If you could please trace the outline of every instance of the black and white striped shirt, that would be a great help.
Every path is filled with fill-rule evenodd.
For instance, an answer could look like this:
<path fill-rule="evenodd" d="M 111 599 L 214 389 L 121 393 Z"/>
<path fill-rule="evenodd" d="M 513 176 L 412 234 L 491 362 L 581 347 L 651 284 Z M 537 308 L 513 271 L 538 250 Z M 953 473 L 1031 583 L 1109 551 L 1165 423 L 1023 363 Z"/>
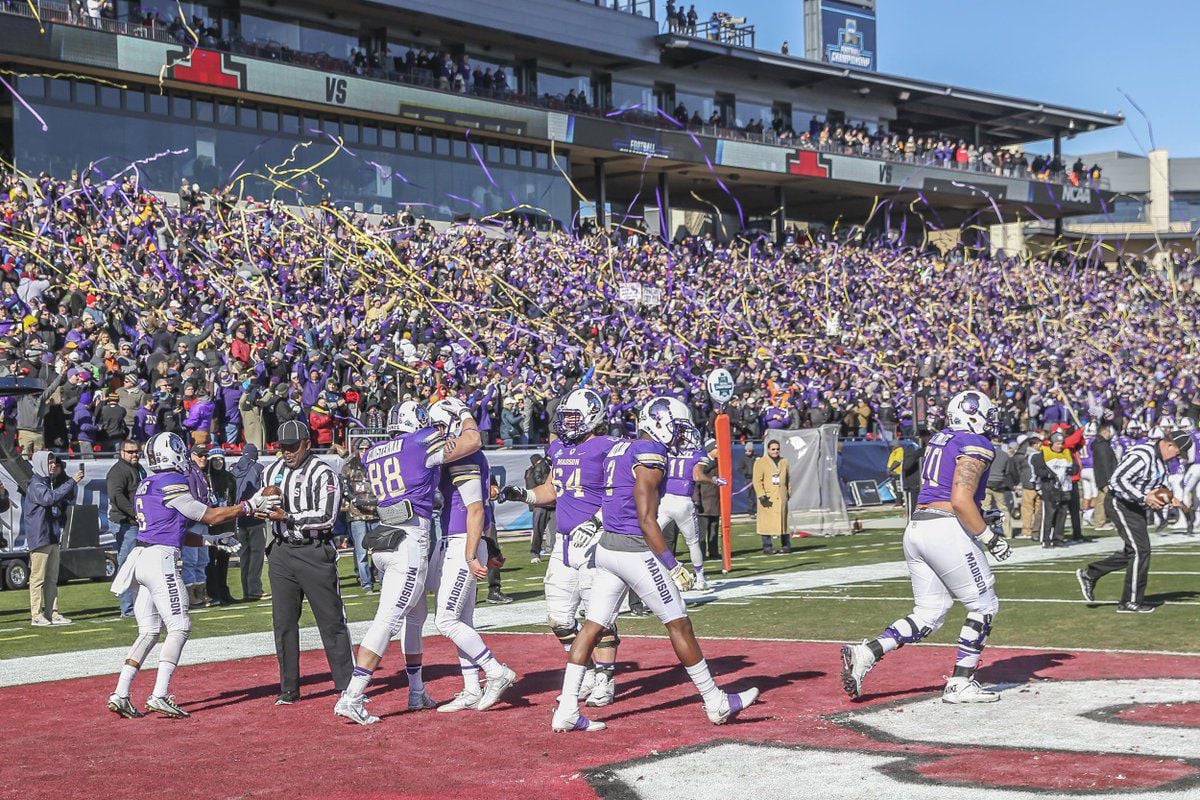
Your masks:
<path fill-rule="evenodd" d="M 1145 495 L 1152 490 L 1165 485 L 1168 473 L 1167 467 L 1162 458 L 1156 441 L 1150 441 L 1129 448 L 1120 459 L 1112 476 L 1109 487 L 1115 497 L 1130 503 L 1144 505 Z"/>
<path fill-rule="evenodd" d="M 281 456 L 269 466 L 264 474 L 264 486 L 279 486 L 283 494 L 282 507 L 288 516 L 287 522 L 272 522 L 274 537 L 293 542 L 314 538 L 328 539 L 341 505 L 343 492 L 341 479 L 330 466 L 311 453 L 297 469 L 288 468 Z"/>

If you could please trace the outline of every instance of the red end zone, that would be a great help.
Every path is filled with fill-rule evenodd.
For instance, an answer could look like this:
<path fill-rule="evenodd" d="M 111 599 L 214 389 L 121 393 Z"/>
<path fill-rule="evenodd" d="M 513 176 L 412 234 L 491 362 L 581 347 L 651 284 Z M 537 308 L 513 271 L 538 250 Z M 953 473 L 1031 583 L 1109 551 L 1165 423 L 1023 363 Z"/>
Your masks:
<path fill-rule="evenodd" d="M 574 798 L 656 796 L 652 781 L 643 787 L 628 775 L 669 771 L 672 754 L 703 753 L 708 744 L 745 742 L 768 746 L 752 752 L 789 751 L 798 780 L 805 775 L 806 751 L 824 753 L 846 764 L 848 779 L 899 781 L 964 797 L 964 786 L 1085 792 L 1165 787 L 1189 798 L 1200 783 L 1200 768 L 1188 758 L 1132 754 L 1035 752 L 1019 734 L 1002 746 L 952 745 L 936 738 L 918 742 L 881 734 L 857 722 L 863 715 L 890 718 L 918 711 L 905 703 L 938 693 L 953 656 L 952 648 L 910 647 L 893 654 L 868 676 L 866 701 L 852 704 L 840 690 L 838 645 L 750 640 L 701 640 L 718 684 L 738 689 L 757 684 L 763 698 L 734 724 L 718 727 L 707 722 L 695 691 L 664 639 L 627 638 L 621 646 L 617 703 L 593 714 L 611 727 L 596 734 L 551 734 L 549 723 L 565 656 L 549 634 L 491 636 L 494 649 L 522 676 L 508 701 L 487 712 L 401 713 L 407 698 L 401 655 L 391 653 L 371 690 L 371 708 L 384 722 L 364 729 L 332 716 L 334 698 L 321 651 L 304 653 L 302 668 L 310 673 L 300 704 L 276 708 L 277 676 L 274 658 L 263 658 L 181 667 L 171 687 L 192 718 L 122 720 L 104 709 L 113 676 L 0 689 L 0 724 L 20 753 L 0 785 L 0 796 L 42 797 L 265 796 L 361 798 Z M 1033 693 L 1060 682 L 1156 678 L 1195 679 L 1200 692 L 1200 658 L 1132 654 L 1039 652 L 988 648 L 983 681 L 1021 683 L 1000 701 L 1013 711 Z M 1169 726 L 1195 741 L 1197 734 L 1162 699 L 1156 706 L 1113 708 L 1107 722 L 1137 739 Z M 426 640 L 426 679 L 431 695 L 448 700 L 461 685 L 452 647 L 441 637 Z M 715 749 L 710 762 L 747 790 L 759 774 L 743 758 L 724 764 Z M 134 684 L 133 698 L 144 701 L 153 683 L 153 673 L 142 673 Z M 969 721 L 980 709 L 940 706 L 949 720 Z M 863 767 L 862 755 L 891 757 L 893 764 Z M 690 796 L 717 797 L 702 786 L 687 789 Z M 1029 730 L 1046 725 L 1046 718 L 1028 715 Z M 1064 749 L 1090 750 L 1089 742 L 1064 742 Z"/>

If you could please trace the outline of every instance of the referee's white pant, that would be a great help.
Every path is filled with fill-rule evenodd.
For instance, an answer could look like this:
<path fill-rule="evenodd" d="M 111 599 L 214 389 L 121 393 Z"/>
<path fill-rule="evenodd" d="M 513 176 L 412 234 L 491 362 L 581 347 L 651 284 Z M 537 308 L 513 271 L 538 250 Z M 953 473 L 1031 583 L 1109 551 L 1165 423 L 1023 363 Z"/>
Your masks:
<path fill-rule="evenodd" d="M 382 575 L 379 603 L 376 614 L 360 646 L 382 657 L 391 638 L 403 630 L 403 648 L 406 656 L 423 652 L 421 630 L 427 617 L 426 580 L 429 568 L 430 520 L 418 519 L 402 526 L 407 535 L 395 551 L 372 553 L 373 563 Z"/>
<path fill-rule="evenodd" d="M 1106 499 L 1106 510 L 1124 544 L 1123 549 L 1089 565 L 1085 570 L 1085 575 L 1094 581 L 1113 571 L 1125 569 L 1126 573 L 1121 603 L 1143 603 L 1148 576 L 1151 546 L 1149 539 L 1146 510 L 1140 505 L 1120 499 L 1110 492 Z"/>

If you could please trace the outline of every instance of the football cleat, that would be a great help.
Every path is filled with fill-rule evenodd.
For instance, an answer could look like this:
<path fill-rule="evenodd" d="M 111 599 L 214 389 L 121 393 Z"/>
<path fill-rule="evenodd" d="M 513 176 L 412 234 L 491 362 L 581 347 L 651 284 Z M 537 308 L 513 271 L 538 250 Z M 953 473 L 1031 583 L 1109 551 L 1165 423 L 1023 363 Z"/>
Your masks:
<path fill-rule="evenodd" d="M 712 587 L 704 577 L 702 573 L 696 573 L 694 582 L 692 588 L 693 591 L 708 591 L 712 589 Z"/>
<path fill-rule="evenodd" d="M 151 696 L 146 703 L 147 710 L 157 711 L 169 717 L 176 718 L 185 718 L 189 716 L 188 712 L 184 711 L 175 701 L 174 695 L 169 695 L 164 697 Z"/>
<path fill-rule="evenodd" d="M 571 732 L 575 731 L 592 732 L 603 730 L 607 727 L 604 722 L 591 720 L 579 714 L 577 710 L 569 714 L 561 714 L 560 707 L 555 710 L 552 722 L 552 731 L 557 732 Z"/>
<path fill-rule="evenodd" d="M 601 707 L 609 705 L 613 702 L 615 694 L 615 680 L 604 673 L 596 673 L 596 675 L 593 687 L 589 693 L 585 704 L 590 707 Z"/>
<path fill-rule="evenodd" d="M 841 675 L 844 691 L 853 699 L 859 698 L 862 693 L 862 682 L 866 675 L 876 663 L 875 655 L 867 645 L 867 639 L 861 643 L 853 645 L 844 645 L 841 650 L 842 662 L 842 670 Z"/>
<path fill-rule="evenodd" d="M 596 673 L 594 669 L 588 669 L 585 674 L 577 696 L 579 700 L 583 700 L 589 697 L 595 685 L 596 677 Z"/>
<path fill-rule="evenodd" d="M 1086 601 L 1091 602 L 1095 601 L 1094 590 L 1096 581 L 1087 576 L 1085 569 L 1081 568 L 1076 571 L 1076 575 L 1080 586 L 1082 595 Z"/>
<path fill-rule="evenodd" d="M 379 717 L 371 715 L 365 708 L 365 695 L 360 695 L 353 697 L 346 692 L 342 692 L 334 708 L 335 715 L 341 716 L 362 725 L 374 724 L 380 721 Z"/>
<path fill-rule="evenodd" d="M 408 711 L 416 711 L 437 708 L 437 702 L 430 696 L 426 690 L 422 689 L 419 693 L 409 692 L 408 703 Z"/>
<path fill-rule="evenodd" d="M 739 693 L 724 693 L 721 701 L 718 707 L 714 709 L 706 706 L 706 712 L 709 719 L 713 724 L 720 725 L 733 718 L 745 708 L 754 703 L 758 696 L 759 691 L 756 687 Z"/>
<path fill-rule="evenodd" d="M 107 704 L 107 709 L 125 718 L 140 718 L 142 715 L 131 702 L 128 697 L 122 697 L 114 693 L 109 698 Z"/>
<path fill-rule="evenodd" d="M 984 689 L 975 679 L 963 677 L 952 677 L 947 680 L 942 699 L 944 703 L 957 704 L 987 703 L 996 702 L 1000 699 L 999 692 Z"/>
<path fill-rule="evenodd" d="M 299 701 L 300 697 L 300 693 L 297 691 L 293 692 L 289 691 L 280 693 L 275 700 L 275 705 L 290 705 Z"/>
<path fill-rule="evenodd" d="M 487 679 L 482 696 L 475 707 L 478 711 L 483 711 L 493 706 L 500 698 L 503 693 L 515 683 L 518 677 L 516 673 L 505 665 L 502 665 L 504 672 L 496 677 Z"/>
<path fill-rule="evenodd" d="M 1144 603 L 1128 602 L 1130 603 L 1119 603 L 1116 609 L 1118 613 L 1154 613 L 1156 606 Z"/>
<path fill-rule="evenodd" d="M 448 713 L 455 712 L 470 708 L 476 708 L 482 697 L 482 692 L 469 692 L 464 690 L 457 693 L 454 699 L 436 708 L 438 712 Z"/>

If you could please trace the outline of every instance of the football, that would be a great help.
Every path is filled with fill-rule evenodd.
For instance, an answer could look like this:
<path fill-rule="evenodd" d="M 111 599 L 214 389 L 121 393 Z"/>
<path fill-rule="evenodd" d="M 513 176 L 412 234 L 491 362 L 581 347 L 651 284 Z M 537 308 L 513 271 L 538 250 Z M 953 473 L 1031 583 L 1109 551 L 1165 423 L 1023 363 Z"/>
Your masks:
<path fill-rule="evenodd" d="M 1152 491 L 1152 495 L 1158 498 L 1163 504 L 1170 504 L 1173 498 L 1172 491 L 1167 487 L 1159 487 Z"/>
<path fill-rule="evenodd" d="M 263 488 L 262 492 L 263 496 L 282 496 L 282 491 L 278 485 L 271 485 Z"/>

